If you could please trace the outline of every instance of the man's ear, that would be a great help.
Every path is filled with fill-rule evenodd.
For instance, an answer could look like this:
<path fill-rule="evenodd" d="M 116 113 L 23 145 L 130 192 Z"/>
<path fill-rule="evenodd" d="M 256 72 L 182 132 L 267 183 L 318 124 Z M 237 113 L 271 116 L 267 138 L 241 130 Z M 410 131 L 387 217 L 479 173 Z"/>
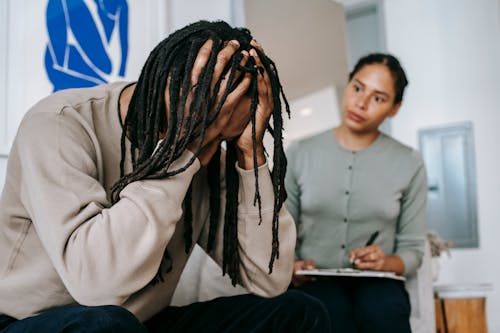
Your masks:
<path fill-rule="evenodd" d="M 395 103 L 388 115 L 389 118 L 391 118 L 395 116 L 398 112 L 400 108 L 401 104 L 402 103 L 397 103 L 396 105 Z"/>

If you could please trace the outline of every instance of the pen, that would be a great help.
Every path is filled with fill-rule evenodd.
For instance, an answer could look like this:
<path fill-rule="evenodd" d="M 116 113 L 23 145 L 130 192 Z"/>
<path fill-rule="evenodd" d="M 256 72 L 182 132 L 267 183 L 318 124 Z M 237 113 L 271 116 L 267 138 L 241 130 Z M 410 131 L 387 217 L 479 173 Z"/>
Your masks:
<path fill-rule="evenodd" d="M 365 246 L 369 246 L 373 244 L 379 233 L 378 229 L 377 231 L 376 231 L 372 234 L 371 235 L 368 240 Z"/>
<path fill-rule="evenodd" d="M 365 246 L 369 246 L 373 244 L 379 233 L 379 231 L 378 230 L 371 234 Z M 354 270 L 356 267 L 355 260 L 354 258 L 350 258 L 351 264 L 351 266 Z"/>

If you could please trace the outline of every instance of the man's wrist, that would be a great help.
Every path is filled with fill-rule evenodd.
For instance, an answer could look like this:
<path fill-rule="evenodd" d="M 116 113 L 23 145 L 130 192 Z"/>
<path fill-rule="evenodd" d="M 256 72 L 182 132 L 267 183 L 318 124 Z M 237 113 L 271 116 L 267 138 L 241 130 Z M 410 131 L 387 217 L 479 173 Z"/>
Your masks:
<path fill-rule="evenodd" d="M 254 154 L 253 150 L 250 151 L 246 150 L 242 150 L 238 148 L 237 153 L 238 163 L 239 167 L 245 170 L 249 170 L 254 168 Z M 262 144 L 257 146 L 256 152 L 257 168 L 265 164 L 266 160 L 264 152 L 264 148 Z"/>

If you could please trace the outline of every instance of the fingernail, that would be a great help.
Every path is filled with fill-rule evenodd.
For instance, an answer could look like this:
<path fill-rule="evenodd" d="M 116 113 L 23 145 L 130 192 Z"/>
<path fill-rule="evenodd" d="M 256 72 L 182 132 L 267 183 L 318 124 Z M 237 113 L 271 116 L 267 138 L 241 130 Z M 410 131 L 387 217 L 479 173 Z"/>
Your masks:
<path fill-rule="evenodd" d="M 262 45 L 255 39 L 252 39 L 251 44 L 251 45 L 255 45 L 259 47 Z"/>
<path fill-rule="evenodd" d="M 249 52 L 252 57 L 253 57 L 257 56 L 257 54 L 255 50 L 255 49 L 252 48 Z"/>
<path fill-rule="evenodd" d="M 351 256 L 349 259 L 350 262 L 353 263 L 355 259 L 354 256 Z"/>
<path fill-rule="evenodd" d="M 247 57 L 248 56 L 248 52 L 245 50 L 244 50 L 240 53 L 244 56 Z"/>
<path fill-rule="evenodd" d="M 238 47 L 239 47 L 240 44 L 239 43 L 237 40 L 230 40 L 229 43 L 230 43 Z"/>

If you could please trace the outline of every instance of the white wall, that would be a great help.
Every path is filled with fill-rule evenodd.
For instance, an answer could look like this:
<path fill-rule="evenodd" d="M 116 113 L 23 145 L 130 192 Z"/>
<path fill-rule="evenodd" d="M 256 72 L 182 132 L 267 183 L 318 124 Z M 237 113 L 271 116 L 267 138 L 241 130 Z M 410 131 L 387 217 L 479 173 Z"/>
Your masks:
<path fill-rule="evenodd" d="M 500 212 L 497 207 L 500 196 L 500 151 L 498 147 L 500 140 L 500 111 L 498 107 L 498 94 L 500 87 L 500 5 L 498 0 L 418 0 L 385 0 L 385 9 L 387 50 L 400 58 L 408 74 L 410 83 L 402 109 L 392 123 L 392 133 L 398 139 L 414 147 L 418 146 L 417 129 L 471 120 L 474 126 L 478 201 L 478 218 L 480 245 L 478 249 L 452 250 L 451 258 L 442 257 L 439 284 L 450 283 L 493 283 L 495 290 L 487 299 L 487 313 L 490 332 L 500 332 L 500 266 L 498 262 L 498 236 L 500 232 Z"/>
<path fill-rule="evenodd" d="M 290 100 L 300 98 L 308 94 L 312 94 L 328 86 L 332 86 L 338 89 L 345 85 L 348 76 L 345 34 L 345 18 L 343 9 L 341 5 L 330 0 L 317 0 L 313 1 L 295 0 L 244 0 L 246 26 L 252 31 L 252 35 L 262 44 L 267 54 L 276 62 L 279 75 L 286 95 Z"/>
<path fill-rule="evenodd" d="M 230 23 L 232 23 L 233 6 L 237 6 L 239 1 L 223 0 L 213 0 L 209 1 L 191 0 L 169 0 L 168 13 L 170 31 L 174 31 L 190 23 L 192 23 L 202 19 L 211 21 L 214 20 L 224 20 Z M 235 1 L 235 5 L 231 3 Z"/>
<path fill-rule="evenodd" d="M 307 137 L 336 126 L 340 124 L 340 113 L 339 105 L 340 103 L 336 87 L 332 86 L 328 86 L 324 88 L 296 99 L 290 101 L 290 107 L 292 114 L 290 119 L 284 114 L 284 146 L 288 145 L 290 142 Z"/>

